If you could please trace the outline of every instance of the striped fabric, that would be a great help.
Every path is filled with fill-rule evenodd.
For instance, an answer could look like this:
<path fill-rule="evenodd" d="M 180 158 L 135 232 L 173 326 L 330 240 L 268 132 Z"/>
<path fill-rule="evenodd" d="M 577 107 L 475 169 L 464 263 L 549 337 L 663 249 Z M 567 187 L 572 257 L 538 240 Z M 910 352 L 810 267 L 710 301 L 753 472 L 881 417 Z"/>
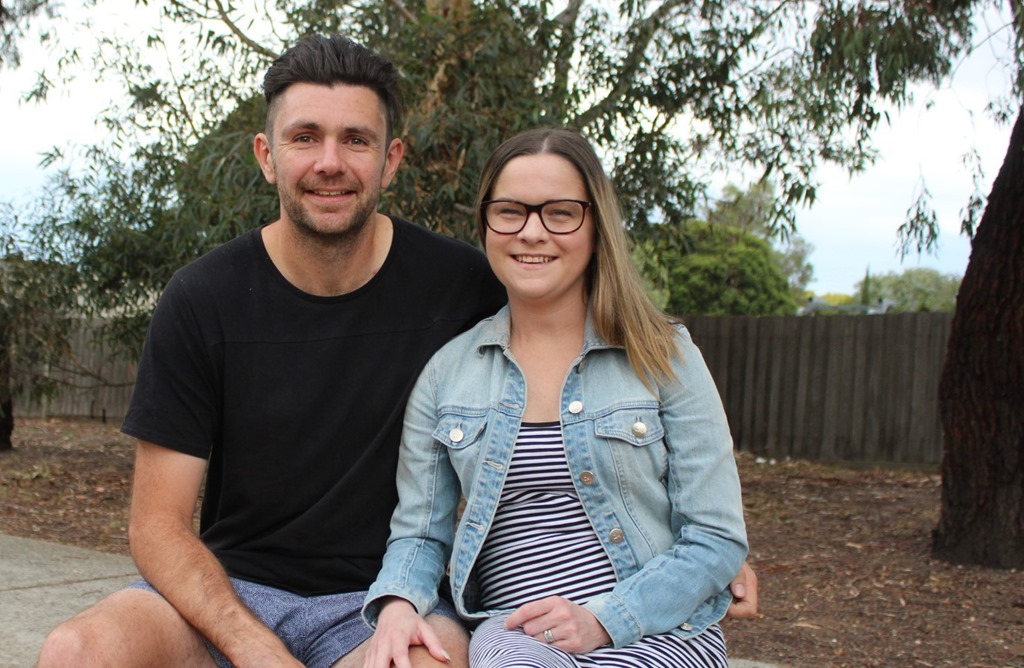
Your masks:
<path fill-rule="evenodd" d="M 581 604 L 594 596 L 611 590 L 616 582 L 614 571 L 589 523 L 583 507 L 572 484 L 558 423 L 524 424 L 519 434 L 495 518 L 477 564 L 485 608 L 510 610 L 532 600 L 557 595 Z M 571 655 L 515 630 L 503 630 L 504 615 L 486 620 L 473 634 L 470 655 L 472 668 L 680 667 L 727 668 L 725 642 L 717 624 L 696 638 L 684 640 L 669 633 L 645 637 L 623 649 L 602 648 L 585 655 Z"/>
<path fill-rule="evenodd" d="M 532 600 L 557 594 L 581 604 L 597 594 L 610 590 L 616 583 L 615 574 L 589 522 L 573 487 L 563 449 L 559 423 L 524 426 L 519 435 L 497 511 L 477 564 L 485 607 L 492 609 L 510 609 Z"/>

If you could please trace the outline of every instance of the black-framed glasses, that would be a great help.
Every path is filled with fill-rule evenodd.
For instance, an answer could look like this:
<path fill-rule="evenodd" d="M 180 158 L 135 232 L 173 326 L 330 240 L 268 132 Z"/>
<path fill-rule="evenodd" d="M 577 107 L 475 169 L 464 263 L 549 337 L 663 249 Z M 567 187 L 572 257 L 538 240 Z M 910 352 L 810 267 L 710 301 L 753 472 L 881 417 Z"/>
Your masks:
<path fill-rule="evenodd" d="M 591 206 L 591 202 L 571 199 L 550 200 L 537 204 L 530 204 L 510 199 L 487 200 L 481 203 L 481 212 L 487 227 L 498 234 L 517 234 L 524 228 L 531 213 L 537 213 L 545 229 L 552 234 L 569 234 L 576 231 L 582 226 L 587 208 Z"/>

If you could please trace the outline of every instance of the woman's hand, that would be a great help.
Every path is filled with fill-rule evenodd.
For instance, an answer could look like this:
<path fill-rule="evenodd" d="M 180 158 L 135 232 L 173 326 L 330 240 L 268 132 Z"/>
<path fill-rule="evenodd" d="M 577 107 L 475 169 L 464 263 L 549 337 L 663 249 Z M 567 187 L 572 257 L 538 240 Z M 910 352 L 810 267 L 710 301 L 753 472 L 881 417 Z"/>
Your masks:
<path fill-rule="evenodd" d="M 590 611 L 562 597 L 552 596 L 525 604 L 512 613 L 505 622 L 506 629 L 522 627 L 524 633 L 565 651 L 578 654 L 589 652 L 610 642 L 611 638 L 601 623 Z"/>
<path fill-rule="evenodd" d="M 450 657 L 431 627 L 416 611 L 413 605 L 404 599 L 393 597 L 384 599 L 378 619 L 376 630 L 370 640 L 363 668 L 389 668 L 393 665 L 397 668 L 411 668 L 409 656 L 409 647 L 416 645 L 423 645 L 434 658 L 445 663 L 450 662 Z"/>
<path fill-rule="evenodd" d="M 758 603 L 758 578 L 748 563 L 744 562 L 739 573 L 730 585 L 734 599 L 727 612 L 727 617 L 733 619 L 752 619 L 757 617 Z"/>

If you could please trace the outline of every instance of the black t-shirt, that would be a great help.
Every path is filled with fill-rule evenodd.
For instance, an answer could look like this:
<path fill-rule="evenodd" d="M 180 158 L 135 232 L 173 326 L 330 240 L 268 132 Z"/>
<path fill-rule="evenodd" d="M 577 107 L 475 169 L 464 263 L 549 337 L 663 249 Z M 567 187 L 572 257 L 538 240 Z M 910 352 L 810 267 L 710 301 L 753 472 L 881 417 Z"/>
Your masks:
<path fill-rule="evenodd" d="M 200 527 L 202 539 L 233 576 L 308 595 L 366 590 L 379 570 L 397 497 L 395 475 L 404 407 L 415 380 L 430 356 L 451 338 L 500 308 L 506 296 L 478 249 L 395 218 L 393 244 L 383 266 L 366 285 L 347 295 L 326 298 L 305 294 L 286 281 L 271 262 L 258 229 L 242 235 L 176 272 L 156 308 L 139 367 L 134 395 L 122 431 L 134 437 L 209 460 Z"/>

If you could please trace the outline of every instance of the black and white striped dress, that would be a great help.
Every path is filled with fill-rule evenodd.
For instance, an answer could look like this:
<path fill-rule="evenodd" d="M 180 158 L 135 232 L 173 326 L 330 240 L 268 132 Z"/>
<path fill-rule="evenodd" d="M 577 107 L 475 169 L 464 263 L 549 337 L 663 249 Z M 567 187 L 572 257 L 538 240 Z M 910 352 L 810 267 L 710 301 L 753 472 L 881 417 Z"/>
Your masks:
<path fill-rule="evenodd" d="M 528 602 L 557 594 L 581 605 L 594 596 L 611 590 L 616 583 L 614 570 L 590 524 L 572 483 L 558 423 L 524 424 L 519 434 L 492 527 L 485 541 L 476 567 L 484 606 L 491 609 L 513 609 Z M 487 620 L 474 631 L 470 649 L 471 668 L 648 667 L 727 667 L 725 644 L 720 628 L 716 624 L 697 637 L 685 640 L 668 633 L 645 637 L 622 649 L 602 648 L 584 655 L 570 654 L 523 634 L 520 630 L 504 631 L 504 615 Z"/>

